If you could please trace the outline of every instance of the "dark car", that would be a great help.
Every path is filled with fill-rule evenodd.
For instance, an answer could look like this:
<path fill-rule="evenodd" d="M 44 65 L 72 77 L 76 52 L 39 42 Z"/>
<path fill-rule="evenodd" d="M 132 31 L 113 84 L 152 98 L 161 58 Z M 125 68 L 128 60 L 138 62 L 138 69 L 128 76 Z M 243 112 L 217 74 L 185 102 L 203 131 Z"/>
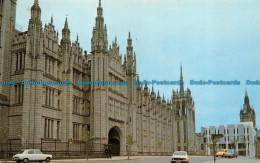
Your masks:
<path fill-rule="evenodd" d="M 227 153 L 225 153 L 224 157 L 227 158 L 237 158 L 238 155 L 237 152 L 236 152 L 232 150 L 228 150 Z"/>

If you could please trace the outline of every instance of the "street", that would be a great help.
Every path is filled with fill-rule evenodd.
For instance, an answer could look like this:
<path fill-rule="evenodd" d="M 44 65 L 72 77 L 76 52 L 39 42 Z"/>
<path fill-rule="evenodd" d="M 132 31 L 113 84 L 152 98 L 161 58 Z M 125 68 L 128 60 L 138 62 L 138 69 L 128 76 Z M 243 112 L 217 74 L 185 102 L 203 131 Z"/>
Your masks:
<path fill-rule="evenodd" d="M 132 163 L 130 162 L 137 163 L 170 163 L 170 158 L 172 157 L 162 156 L 139 156 L 137 157 L 133 156 L 132 158 L 131 156 L 131 160 L 127 160 L 127 157 L 115 157 L 111 160 L 112 159 L 92 159 L 87 162 L 92 163 L 102 162 L 111 163 L 116 161 L 118 163 L 123 163 L 127 162 Z M 260 161 L 259 159 L 244 157 L 240 157 L 231 159 L 225 158 L 217 158 L 216 163 L 246 163 L 244 162 L 251 163 L 259 163 Z M 191 156 L 190 159 L 190 163 L 213 163 L 213 157 L 201 156 Z M 63 162 L 70 163 L 76 162 L 77 163 L 83 163 L 87 161 L 83 160 L 72 160 L 74 161 L 66 160 L 56 160 L 51 162 L 59 163 Z"/>
<path fill-rule="evenodd" d="M 127 160 L 127 157 L 123 156 L 121 157 L 114 157 L 111 159 L 91 159 L 87 161 L 85 159 L 65 160 L 52 160 L 51 163 L 87 163 L 85 162 L 92 163 L 100 163 L 98 162 L 110 163 L 114 162 L 121 163 L 129 162 L 129 163 L 133 162 L 134 163 L 170 163 L 170 158 L 172 157 L 166 156 L 133 156 L 129 159 L 131 160 Z M 216 163 L 259 163 L 260 161 L 260 159 L 253 158 L 247 157 L 239 157 L 237 158 L 231 158 L 233 159 L 225 158 L 217 158 Z M 213 158 L 214 157 L 206 156 L 191 156 L 190 159 L 190 163 L 214 163 Z M 8 163 L 16 163 L 13 161 L 8 161 Z M 4 162 L 3 161 L 1 162 L 0 160 L 0 163 Z"/>

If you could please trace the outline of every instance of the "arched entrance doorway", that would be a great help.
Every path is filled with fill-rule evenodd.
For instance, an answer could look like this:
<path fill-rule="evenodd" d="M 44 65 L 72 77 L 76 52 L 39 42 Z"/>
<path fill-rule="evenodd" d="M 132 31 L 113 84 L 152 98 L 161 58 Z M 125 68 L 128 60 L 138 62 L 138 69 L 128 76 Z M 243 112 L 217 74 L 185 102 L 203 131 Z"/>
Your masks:
<path fill-rule="evenodd" d="M 120 156 L 120 137 L 119 133 L 115 128 L 114 126 L 109 132 L 109 135 L 108 144 L 111 144 L 111 150 L 112 156 Z"/>

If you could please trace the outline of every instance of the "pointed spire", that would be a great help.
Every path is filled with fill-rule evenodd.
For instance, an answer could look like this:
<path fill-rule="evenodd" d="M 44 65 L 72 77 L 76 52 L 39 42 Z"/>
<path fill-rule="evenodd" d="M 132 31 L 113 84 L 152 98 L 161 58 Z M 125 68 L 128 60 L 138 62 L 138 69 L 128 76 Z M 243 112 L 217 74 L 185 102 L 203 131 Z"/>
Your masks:
<path fill-rule="evenodd" d="M 247 91 L 247 90 L 246 88 L 245 94 L 244 103 L 249 105 L 249 99 Z"/>
<path fill-rule="evenodd" d="M 103 11 L 101 10 L 103 10 L 101 6 L 101 0 L 99 0 L 99 5 L 97 9 L 97 15 L 98 17 L 102 17 Z"/>
<path fill-rule="evenodd" d="M 152 85 L 152 91 L 154 94 L 154 90 Z"/>
<path fill-rule="evenodd" d="M 133 53 L 132 41 L 130 31 L 129 32 L 127 42 L 127 51 L 129 55 L 132 55 Z"/>
<path fill-rule="evenodd" d="M 38 0 L 34 0 L 34 6 L 38 6 L 39 8 L 39 4 Z"/>
<path fill-rule="evenodd" d="M 66 17 L 64 27 L 64 29 L 68 29 L 68 24 L 67 15 Z"/>
<path fill-rule="evenodd" d="M 53 23 L 53 16 L 51 16 L 51 26 Z"/>
<path fill-rule="evenodd" d="M 64 27 L 62 30 L 62 40 L 61 41 L 63 42 L 70 43 L 70 31 L 68 25 L 68 20 L 66 15 L 66 17 Z"/>
<path fill-rule="evenodd" d="M 181 81 L 180 86 L 180 94 L 183 95 L 184 95 L 184 88 L 183 84 L 184 84 L 183 80 L 182 69 L 182 65 L 181 63 L 180 70 L 180 83 Z"/>
<path fill-rule="evenodd" d="M 126 57 L 126 55 L 124 55 L 124 65 L 125 67 L 127 63 L 125 62 L 127 62 Z"/>
<path fill-rule="evenodd" d="M 77 33 L 76 42 L 80 41 L 79 40 L 78 34 Z"/>
<path fill-rule="evenodd" d="M 182 65 L 181 63 L 180 70 L 180 79 L 183 80 L 182 69 Z"/>
<path fill-rule="evenodd" d="M 33 22 L 39 22 L 41 18 L 41 11 L 38 0 L 35 0 L 33 6 L 31 8 L 31 19 L 35 21 Z"/>

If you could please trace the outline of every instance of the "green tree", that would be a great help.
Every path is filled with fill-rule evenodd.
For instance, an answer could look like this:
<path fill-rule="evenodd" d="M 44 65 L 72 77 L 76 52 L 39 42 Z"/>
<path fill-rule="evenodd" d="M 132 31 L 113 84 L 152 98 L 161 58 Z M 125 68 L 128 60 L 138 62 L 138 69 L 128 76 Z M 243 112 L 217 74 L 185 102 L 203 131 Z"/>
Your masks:
<path fill-rule="evenodd" d="M 6 143 L 5 154 L 5 162 L 7 162 L 8 158 L 8 147 L 9 133 L 9 129 L 8 128 L 0 127 L 0 138 L 5 145 Z"/>
<path fill-rule="evenodd" d="M 234 139 L 231 144 L 232 144 L 234 151 L 236 148 L 236 144 L 237 146 L 238 139 Z"/>
<path fill-rule="evenodd" d="M 241 140 L 240 138 L 242 144 L 245 151 L 244 153 L 243 151 L 245 157 L 247 151 L 246 150 L 246 138 L 243 136 L 241 136 Z"/>
<path fill-rule="evenodd" d="M 131 147 L 135 142 L 133 140 L 133 135 L 131 134 L 129 134 L 126 136 L 127 146 L 128 159 L 130 159 L 131 153 Z"/>
<path fill-rule="evenodd" d="M 83 134 L 82 139 L 82 141 L 86 143 L 86 158 L 88 161 L 88 155 L 90 151 L 91 148 L 89 147 L 92 146 L 93 140 L 94 142 L 94 136 L 93 138 L 88 130 L 86 133 L 86 130 Z"/>

